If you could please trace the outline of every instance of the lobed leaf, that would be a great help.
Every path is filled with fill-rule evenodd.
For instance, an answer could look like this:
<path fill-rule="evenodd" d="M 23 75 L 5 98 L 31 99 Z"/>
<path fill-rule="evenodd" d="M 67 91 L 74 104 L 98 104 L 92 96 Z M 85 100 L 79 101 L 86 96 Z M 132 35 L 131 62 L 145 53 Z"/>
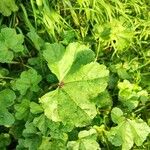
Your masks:
<path fill-rule="evenodd" d="M 44 53 L 44 57 L 45 55 L 49 66 L 53 73 L 57 73 L 56 74 L 59 80 L 59 84 L 58 88 L 54 91 L 48 93 L 39 99 L 44 109 L 45 115 L 50 119 L 56 122 L 63 122 L 64 124 L 69 123 L 76 126 L 84 126 L 90 123 L 91 120 L 96 116 L 97 112 L 95 105 L 90 99 L 96 97 L 99 93 L 104 91 L 107 85 L 107 80 L 109 72 L 104 65 L 100 65 L 94 61 L 90 63 L 91 59 L 87 54 L 80 65 L 78 64 L 76 58 L 80 58 L 78 54 L 82 51 L 84 53 L 88 49 L 80 49 L 85 47 L 77 43 L 71 43 L 66 49 L 66 51 L 62 48 L 63 53 L 63 57 L 58 53 L 53 60 L 50 58 L 47 49 Z M 55 48 L 53 52 L 50 53 L 55 53 Z M 89 50 L 90 51 L 89 55 L 93 51 Z M 60 51 L 61 49 L 56 49 Z M 73 70 L 75 66 L 75 71 Z M 71 52 L 72 49 L 73 55 Z M 77 64 L 78 70 L 76 67 Z"/>
<path fill-rule="evenodd" d="M 15 30 L 16 29 L 8 28 L 7 27 L 2 29 L 1 28 L 0 37 L 0 62 L 2 62 L 3 63 L 12 61 L 13 57 L 14 59 L 14 54 L 19 52 L 23 52 L 24 48 L 22 44 L 24 40 L 24 38 L 23 34 L 17 34 Z"/>

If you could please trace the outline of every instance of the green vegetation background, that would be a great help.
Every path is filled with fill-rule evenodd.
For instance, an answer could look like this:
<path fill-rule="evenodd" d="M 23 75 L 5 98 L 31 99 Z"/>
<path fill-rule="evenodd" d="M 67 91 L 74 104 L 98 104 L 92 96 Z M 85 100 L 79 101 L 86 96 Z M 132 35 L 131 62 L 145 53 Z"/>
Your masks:
<path fill-rule="evenodd" d="M 150 0 L 0 0 L 0 150 L 67 150 L 97 150 L 101 149 L 112 150 L 127 150 L 131 149 L 136 150 L 150 150 L 150 84 Z"/>

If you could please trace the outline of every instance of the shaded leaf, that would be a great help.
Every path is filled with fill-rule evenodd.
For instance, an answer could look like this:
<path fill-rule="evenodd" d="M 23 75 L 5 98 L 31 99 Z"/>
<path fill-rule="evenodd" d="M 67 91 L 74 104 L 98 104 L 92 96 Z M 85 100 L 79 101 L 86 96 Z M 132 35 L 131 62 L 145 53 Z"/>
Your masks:
<path fill-rule="evenodd" d="M 13 57 L 14 59 L 14 54 L 19 52 L 23 52 L 24 48 L 22 44 L 24 40 L 23 34 L 17 34 L 15 30 L 16 29 L 8 28 L 7 27 L 2 29 L 1 28 L 0 37 L 0 54 L 1 52 L 0 58 L 0 62 L 2 62 L 3 63 L 12 61 Z"/>
<path fill-rule="evenodd" d="M 88 130 L 90 131 L 85 131 L 87 130 L 79 132 L 78 137 L 80 138 L 76 141 L 69 141 L 67 145 L 68 150 L 100 150 L 100 146 L 99 145 L 96 141 L 97 139 L 97 135 L 95 130 L 93 129 Z"/>
<path fill-rule="evenodd" d="M 25 119 L 28 117 L 29 113 L 29 107 L 30 101 L 26 99 L 23 99 L 21 103 L 19 104 L 15 104 L 14 109 L 15 107 L 16 112 L 15 115 L 16 119 L 20 120 Z"/>
<path fill-rule="evenodd" d="M 41 76 L 37 74 L 39 73 L 35 72 L 37 71 L 33 69 L 29 69 L 29 70 L 22 72 L 19 79 L 13 81 L 12 84 L 14 90 L 18 90 L 19 91 L 21 95 L 25 95 L 28 89 L 29 90 L 30 90 L 34 92 L 37 92 L 39 89 L 38 83 L 41 81 Z"/>

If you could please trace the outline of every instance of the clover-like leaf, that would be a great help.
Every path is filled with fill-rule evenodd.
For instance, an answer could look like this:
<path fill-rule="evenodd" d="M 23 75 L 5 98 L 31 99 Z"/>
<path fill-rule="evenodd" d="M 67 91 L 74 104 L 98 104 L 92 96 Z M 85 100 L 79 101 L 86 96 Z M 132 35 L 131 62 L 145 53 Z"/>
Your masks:
<path fill-rule="evenodd" d="M 12 12 L 14 12 L 18 10 L 18 8 L 16 4 L 15 5 L 15 0 L 0 0 L 0 13 L 1 13 L 5 16 L 10 16 Z"/>
<path fill-rule="evenodd" d="M 12 80 L 12 85 L 14 90 L 18 90 L 20 93 L 21 94 L 23 95 L 26 94 L 27 90 L 30 90 L 34 92 L 37 92 L 39 89 L 38 83 L 41 81 L 41 76 L 39 75 L 38 74 L 36 71 L 37 70 L 31 69 L 28 70 L 21 73 L 20 78 L 13 81 Z"/>
<path fill-rule="evenodd" d="M 69 141 L 67 145 L 68 150 L 83 150 L 81 149 L 86 150 L 100 150 L 100 147 L 98 143 L 96 142 L 97 138 L 97 134 L 95 130 L 93 129 L 88 130 L 90 131 L 85 131 L 87 130 L 79 132 L 78 137 L 80 138 L 76 141 Z"/>
<path fill-rule="evenodd" d="M 14 102 L 14 100 L 16 97 L 15 93 L 11 90 L 10 89 L 6 89 L 0 92 L 0 125 L 9 126 L 13 124 L 15 120 L 13 115 L 8 111 L 8 107 L 12 105 Z"/>
<path fill-rule="evenodd" d="M 76 126 L 84 126 L 90 123 L 91 120 L 96 116 L 97 112 L 95 105 L 91 100 L 92 98 L 96 97 L 99 93 L 104 91 L 107 85 L 107 80 L 109 72 L 104 65 L 101 65 L 93 61 L 94 59 L 94 55 L 92 51 L 85 46 L 78 43 L 72 43 L 65 49 L 60 45 L 56 44 L 51 46 L 54 48 L 50 48 L 44 51 L 44 56 L 48 63 L 48 65 L 52 72 L 55 73 L 59 81 L 58 88 L 54 91 L 48 93 L 39 99 L 44 109 L 45 115 L 50 119 L 56 122 L 60 121 L 64 123 L 69 123 Z"/>
<path fill-rule="evenodd" d="M 134 143 L 138 146 L 141 146 L 146 139 L 148 135 L 150 132 L 150 127 L 141 119 L 135 119 L 131 120 L 124 117 L 123 119 L 122 115 L 122 111 L 117 108 L 113 108 L 116 110 L 112 110 L 112 113 L 114 114 L 111 114 L 113 122 L 114 121 L 119 124 L 115 127 L 112 127 L 110 131 L 107 134 L 108 139 L 113 145 L 118 146 L 122 146 L 122 150 L 128 150 L 132 148 Z M 117 117 L 119 119 L 121 117 L 122 117 L 122 121 L 116 121 Z M 117 114 L 115 115 L 115 119 L 114 119 L 114 115 L 115 111 Z M 120 114 L 117 113 L 121 112 L 120 113 Z"/>
<path fill-rule="evenodd" d="M 22 44 L 24 40 L 23 34 L 17 34 L 15 30 L 16 29 L 8 28 L 3 28 L 2 30 L 1 28 L 0 37 L 0 62 L 4 63 L 7 62 L 12 61 L 13 57 L 14 59 L 14 54 L 19 52 L 23 52 L 24 48 Z"/>

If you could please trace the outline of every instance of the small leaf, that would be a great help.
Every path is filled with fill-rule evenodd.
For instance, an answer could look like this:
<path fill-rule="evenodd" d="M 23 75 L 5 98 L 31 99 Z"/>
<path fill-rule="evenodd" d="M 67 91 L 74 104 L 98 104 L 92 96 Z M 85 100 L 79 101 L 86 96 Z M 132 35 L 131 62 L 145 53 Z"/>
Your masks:
<path fill-rule="evenodd" d="M 13 124 L 15 120 L 13 115 L 9 112 L 7 108 L 13 104 L 16 97 L 15 93 L 13 91 L 9 89 L 4 89 L 6 90 L 0 91 L 0 105 L 1 103 L 0 108 L 0 125 L 9 126 L 11 126 Z"/>
<path fill-rule="evenodd" d="M 122 150 L 130 150 L 133 146 L 134 142 L 137 146 L 141 146 L 146 139 L 148 135 L 150 132 L 150 128 L 142 119 L 138 119 L 132 120 L 124 118 L 125 119 L 121 122 L 118 122 L 118 125 L 116 127 L 112 127 L 110 131 L 107 134 L 108 139 L 112 144 L 116 146 L 121 146 L 122 144 Z"/>
<path fill-rule="evenodd" d="M 92 100 L 95 102 L 99 109 L 100 108 L 105 108 L 103 109 L 107 108 L 110 109 L 112 106 L 112 101 L 111 97 L 108 92 L 109 91 L 105 91 L 101 93 L 95 98 Z"/>
<path fill-rule="evenodd" d="M 12 61 L 13 57 L 14 59 L 14 54 L 19 52 L 23 52 L 24 48 L 22 44 L 24 40 L 24 38 L 22 34 L 17 34 L 15 30 L 11 28 L 3 28 L 2 30 L 1 28 L 0 37 L 0 54 L 1 52 L 0 58 L 0 62 L 2 62 L 3 63 Z"/>
<path fill-rule="evenodd" d="M 69 141 L 67 145 L 68 150 L 83 150 L 81 149 L 86 150 L 100 150 L 99 144 L 96 142 L 97 137 L 96 132 L 94 129 L 90 129 L 89 131 L 83 131 L 79 132 L 79 136 L 78 134 L 79 139 L 76 141 Z"/>
<path fill-rule="evenodd" d="M 18 10 L 18 8 L 16 4 L 15 5 L 15 0 L 0 0 L 0 13 L 1 13 L 5 16 L 10 16 L 12 12 L 14 12 Z"/>
<path fill-rule="evenodd" d="M 44 40 L 43 42 L 42 38 L 40 38 L 38 34 L 35 32 L 32 31 L 30 32 L 26 35 L 30 38 L 34 45 L 36 49 L 40 51 L 43 45 L 44 45 Z"/>
<path fill-rule="evenodd" d="M 8 110 L 4 107 L 5 108 L 1 107 L 0 114 L 0 125 L 9 126 L 11 126 L 15 121 L 15 120 L 14 116 L 10 113 L 9 114 Z"/>
<path fill-rule="evenodd" d="M 49 121 L 43 114 L 38 117 L 34 118 L 33 123 L 37 128 L 38 126 L 38 128 L 42 133 L 44 136 L 46 133 L 49 125 Z"/>
<path fill-rule="evenodd" d="M 123 82 L 119 82 L 118 84 L 119 92 L 119 101 L 121 101 L 124 106 L 129 108 L 128 109 L 131 111 L 131 110 L 136 108 L 140 102 L 140 100 L 143 104 L 144 103 L 148 100 L 148 95 L 147 91 L 144 90 L 143 91 L 141 87 L 135 84 L 131 84 L 128 80 L 124 80 Z"/>
<path fill-rule="evenodd" d="M 124 119 L 122 110 L 116 107 L 114 107 L 111 112 L 111 117 L 113 122 L 117 124 L 123 120 L 121 119 Z"/>
<path fill-rule="evenodd" d="M 29 113 L 29 107 L 30 101 L 25 99 L 24 98 L 20 104 L 15 104 L 15 106 L 14 107 L 16 111 L 15 115 L 16 119 L 20 120 L 25 119 L 28 117 Z"/>
<path fill-rule="evenodd" d="M 16 95 L 15 94 L 12 90 L 8 89 L 6 89 L 1 91 L 0 92 L 0 103 L 2 107 L 7 107 L 11 106 L 14 102 L 15 98 L 16 100 Z"/>
<path fill-rule="evenodd" d="M 30 109 L 31 113 L 36 114 L 42 113 L 43 112 L 43 108 L 38 104 L 34 102 L 31 102 L 30 105 Z"/>
<path fill-rule="evenodd" d="M 22 72 L 19 79 L 13 81 L 12 84 L 14 90 L 18 90 L 19 91 L 21 95 L 25 95 L 28 89 L 29 90 L 30 90 L 34 92 L 37 92 L 39 89 L 38 83 L 41 81 L 41 76 L 37 74 L 37 73 L 34 69 L 30 69 L 27 71 Z"/>
<path fill-rule="evenodd" d="M 11 142 L 10 135 L 6 133 L 1 133 L 0 136 L 0 148 L 1 150 L 5 150 L 6 149 L 6 145 L 7 147 L 10 143 Z"/>

